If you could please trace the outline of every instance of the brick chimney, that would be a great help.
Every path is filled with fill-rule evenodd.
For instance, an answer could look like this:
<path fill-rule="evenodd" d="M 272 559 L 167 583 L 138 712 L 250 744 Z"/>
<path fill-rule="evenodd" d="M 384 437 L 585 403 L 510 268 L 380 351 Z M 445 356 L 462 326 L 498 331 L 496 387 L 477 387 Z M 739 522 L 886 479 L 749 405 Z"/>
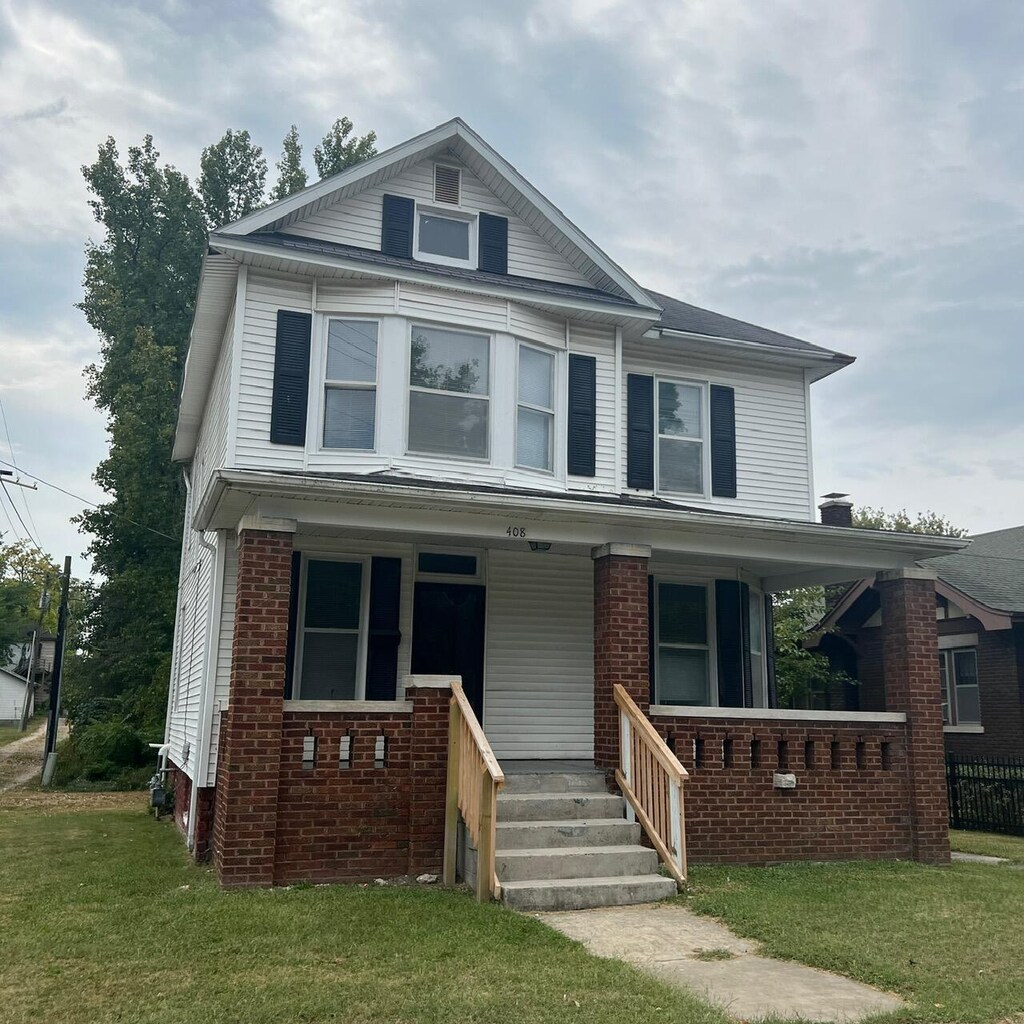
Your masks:
<path fill-rule="evenodd" d="M 822 525 L 845 527 L 852 527 L 852 511 L 853 503 L 848 500 L 848 494 L 834 492 L 822 496 L 825 500 L 818 506 Z"/>

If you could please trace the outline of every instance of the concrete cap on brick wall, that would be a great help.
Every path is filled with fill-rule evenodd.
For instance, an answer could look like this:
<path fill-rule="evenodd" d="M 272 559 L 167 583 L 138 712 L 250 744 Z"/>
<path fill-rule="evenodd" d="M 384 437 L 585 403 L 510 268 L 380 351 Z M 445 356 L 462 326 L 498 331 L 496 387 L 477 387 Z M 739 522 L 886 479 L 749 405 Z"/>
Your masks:
<path fill-rule="evenodd" d="M 609 556 L 620 556 L 638 558 L 650 558 L 652 551 L 651 546 L 619 543 L 609 543 L 592 548 L 591 557 L 595 560 Z"/>
<path fill-rule="evenodd" d="M 882 582 L 902 580 L 906 579 L 931 580 L 937 579 L 937 574 L 934 570 L 915 566 L 906 566 L 882 571 L 876 574 L 876 582 Z"/>
<path fill-rule="evenodd" d="M 297 520 L 265 516 L 258 512 L 243 516 L 239 521 L 236 532 L 240 535 L 244 531 L 257 531 L 276 532 L 293 534 L 297 532 Z"/>

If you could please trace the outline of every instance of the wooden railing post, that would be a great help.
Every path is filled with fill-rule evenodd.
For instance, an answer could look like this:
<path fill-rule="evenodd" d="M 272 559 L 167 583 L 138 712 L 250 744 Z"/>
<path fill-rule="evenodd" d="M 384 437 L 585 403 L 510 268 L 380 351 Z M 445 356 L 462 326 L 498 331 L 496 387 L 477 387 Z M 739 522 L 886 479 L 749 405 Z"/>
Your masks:
<path fill-rule="evenodd" d="M 454 696 L 450 700 L 445 808 L 444 845 L 442 881 L 445 886 L 454 886 L 456 879 L 457 848 L 458 834 L 458 798 L 460 759 L 460 711 L 458 703 Z"/>
<path fill-rule="evenodd" d="M 479 816 L 479 835 L 477 869 L 477 899 L 481 902 L 489 901 L 491 895 L 494 866 L 494 811 L 495 791 L 489 770 L 485 767 L 481 772 Z"/>

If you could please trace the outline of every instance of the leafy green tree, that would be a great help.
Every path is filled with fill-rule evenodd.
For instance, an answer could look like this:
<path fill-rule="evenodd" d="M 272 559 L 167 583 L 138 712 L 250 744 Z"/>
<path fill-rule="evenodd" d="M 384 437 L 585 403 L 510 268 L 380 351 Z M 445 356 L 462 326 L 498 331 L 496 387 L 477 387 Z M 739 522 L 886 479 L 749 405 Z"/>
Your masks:
<path fill-rule="evenodd" d="M 218 142 L 205 148 L 200 159 L 201 170 L 198 187 L 207 221 L 211 229 L 233 222 L 263 206 L 268 165 L 261 147 L 252 143 L 248 130 L 234 131 L 229 129 Z"/>
<path fill-rule="evenodd" d="M 307 186 L 307 174 L 302 164 L 302 149 L 297 128 L 293 123 L 283 141 L 282 159 L 277 163 L 278 179 L 270 195 L 272 201 L 284 199 Z"/>
<path fill-rule="evenodd" d="M 371 131 L 361 138 L 349 138 L 354 128 L 352 121 L 345 116 L 335 121 L 331 129 L 314 149 L 314 161 L 320 180 L 324 179 L 333 175 L 376 154 L 376 133 Z"/>
<path fill-rule="evenodd" d="M 853 525 L 858 528 L 887 531 L 956 537 L 966 537 L 968 530 L 954 526 L 949 520 L 932 511 L 919 512 L 912 518 L 904 508 L 894 512 L 887 512 L 882 509 L 865 506 L 853 510 Z"/>

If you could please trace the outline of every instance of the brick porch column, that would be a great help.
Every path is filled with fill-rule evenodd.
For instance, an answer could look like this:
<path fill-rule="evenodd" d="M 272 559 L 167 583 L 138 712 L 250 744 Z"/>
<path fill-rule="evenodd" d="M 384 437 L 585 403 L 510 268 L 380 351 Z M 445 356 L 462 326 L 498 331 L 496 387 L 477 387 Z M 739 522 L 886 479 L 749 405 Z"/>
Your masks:
<path fill-rule="evenodd" d="M 238 570 L 229 701 L 220 729 L 214 821 L 214 861 L 220 883 L 227 887 L 273 885 L 289 610 L 294 521 L 261 519 L 239 523 Z"/>
<path fill-rule="evenodd" d="M 594 764 L 609 773 L 619 766 L 619 731 L 618 714 L 613 695 L 613 685 L 621 682 L 644 712 L 649 705 L 648 561 L 652 550 L 644 545 L 609 544 L 593 549 L 594 570 Z"/>
<path fill-rule="evenodd" d="M 449 712 L 451 689 L 447 682 L 428 681 L 423 677 L 412 676 L 404 694 L 413 705 L 411 732 L 409 828 L 409 874 L 416 875 L 426 872 L 440 874 L 443 855 Z"/>
<path fill-rule="evenodd" d="M 949 864 L 948 807 L 945 774 L 944 741 L 937 653 L 934 572 L 917 568 L 906 568 L 879 573 L 876 584 L 881 597 L 883 665 L 887 710 L 907 713 L 907 770 L 911 805 L 913 854 L 916 860 L 929 864 Z"/>

